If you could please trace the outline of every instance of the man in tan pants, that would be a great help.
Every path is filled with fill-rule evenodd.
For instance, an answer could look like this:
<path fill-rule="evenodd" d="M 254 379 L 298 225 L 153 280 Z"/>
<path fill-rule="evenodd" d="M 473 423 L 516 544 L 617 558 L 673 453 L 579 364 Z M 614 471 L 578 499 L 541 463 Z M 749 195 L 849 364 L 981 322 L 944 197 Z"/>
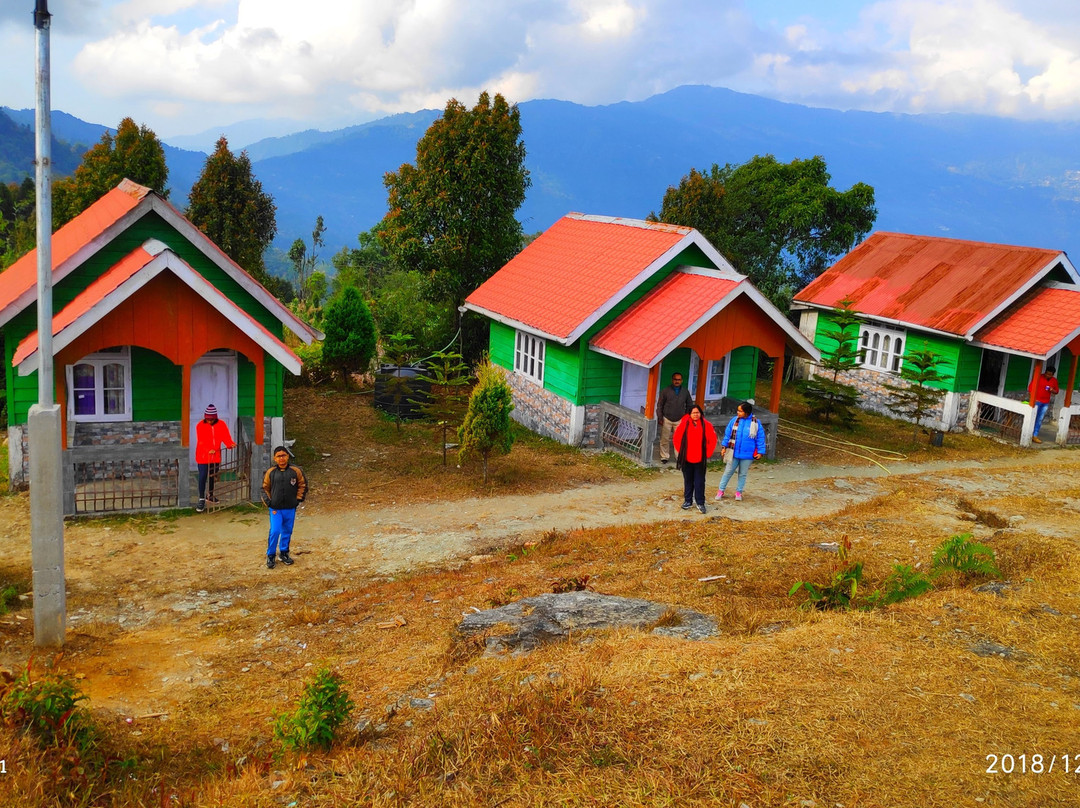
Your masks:
<path fill-rule="evenodd" d="M 672 373 L 671 384 L 660 392 L 657 404 L 657 417 L 661 420 L 660 441 L 659 451 L 661 463 L 665 464 L 669 462 L 672 445 L 672 436 L 675 428 L 684 416 L 688 413 L 692 403 L 688 389 L 682 386 L 683 378 L 681 372 Z"/>

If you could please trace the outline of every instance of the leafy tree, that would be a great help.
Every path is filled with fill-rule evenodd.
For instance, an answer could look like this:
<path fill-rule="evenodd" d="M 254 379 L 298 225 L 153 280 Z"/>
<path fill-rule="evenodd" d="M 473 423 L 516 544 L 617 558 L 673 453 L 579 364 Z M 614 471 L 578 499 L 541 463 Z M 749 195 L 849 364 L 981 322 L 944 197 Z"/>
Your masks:
<path fill-rule="evenodd" d="M 454 308 L 521 249 L 522 229 L 514 214 L 524 200 L 531 179 L 524 165 L 525 153 L 519 111 L 498 94 L 493 99 L 484 91 L 471 111 L 454 98 L 447 103 L 442 116 L 432 124 L 417 145 L 416 165 L 403 164 L 397 172 L 388 172 L 383 180 L 388 192 L 388 211 L 377 233 L 390 255 L 404 266 L 418 270 L 431 279 L 429 294 L 433 300 L 449 301 Z M 463 338 L 466 356 L 478 350 L 482 340 L 478 324 Z"/>
<path fill-rule="evenodd" d="M 328 291 L 329 283 L 326 275 L 323 271 L 316 270 L 306 280 L 307 298 L 313 306 L 320 307 Z"/>
<path fill-rule="evenodd" d="M 488 480 L 488 464 L 490 456 L 509 453 L 514 437 L 511 424 L 510 414 L 514 407 L 512 400 L 512 391 L 501 370 L 488 361 L 480 365 L 477 372 L 477 382 L 470 397 L 464 421 L 458 431 L 459 441 L 459 458 L 462 462 L 479 455 L 483 462 L 483 482 L 486 487 Z"/>
<path fill-rule="evenodd" d="M 163 146 L 154 132 L 144 125 L 139 126 L 128 116 L 119 123 L 115 136 L 110 131 L 103 134 L 99 142 L 85 153 L 82 161 L 72 177 L 56 182 L 53 188 L 53 227 L 58 227 L 71 220 L 126 178 L 145 186 L 164 196 L 168 195 L 166 188 L 168 172 Z"/>
<path fill-rule="evenodd" d="M 375 292 L 372 307 L 379 333 L 383 335 L 409 331 L 413 334 L 413 355 L 418 356 L 427 356 L 441 349 L 446 349 L 454 336 L 455 322 L 454 311 L 447 301 L 432 302 L 423 295 L 427 285 L 424 277 L 417 271 L 394 270 L 382 280 Z"/>
<path fill-rule="evenodd" d="M 459 353 L 438 351 L 426 362 L 426 374 L 419 377 L 431 385 L 430 392 L 425 401 L 418 401 L 420 412 L 441 430 L 443 465 L 447 465 L 447 433 L 452 423 L 458 419 L 465 399 L 464 388 L 469 382 L 468 369 Z"/>
<path fill-rule="evenodd" d="M 339 369 L 342 376 L 343 386 L 348 389 L 350 375 L 354 372 L 362 372 L 367 370 L 376 352 L 376 343 L 374 323 L 370 310 L 357 289 L 349 286 L 327 304 L 324 315 L 324 328 L 325 338 L 323 343 L 322 360 L 325 365 Z"/>
<path fill-rule="evenodd" d="M 0 184 L 0 270 L 10 265 L 35 246 L 36 236 L 36 223 L 35 208 L 36 192 L 34 180 L 28 177 L 20 183 Z"/>
<path fill-rule="evenodd" d="M 298 238 L 293 243 L 288 253 L 288 257 L 293 265 L 297 278 L 296 288 L 300 299 L 306 302 L 309 300 L 309 294 L 308 281 L 317 266 L 318 256 L 317 250 L 324 245 L 323 235 L 326 230 L 324 223 L 323 216 L 318 215 L 312 234 L 312 247 L 309 252 L 303 239 Z"/>
<path fill-rule="evenodd" d="M 229 150 L 226 137 L 220 137 L 214 152 L 208 157 L 201 174 L 191 190 L 189 198 L 188 218 L 238 264 L 262 283 L 266 283 L 267 275 L 263 261 L 263 253 L 277 232 L 275 204 L 272 197 L 263 191 L 261 183 L 254 178 L 250 159 L 244 150 L 237 157 Z"/>
<path fill-rule="evenodd" d="M 330 259 L 336 271 L 333 281 L 333 294 L 337 293 L 342 286 L 355 285 L 368 299 L 372 298 L 385 277 L 398 267 L 379 239 L 377 233 L 379 225 L 375 227 L 358 235 L 360 249 L 344 247 Z"/>
<path fill-rule="evenodd" d="M 947 378 L 936 369 L 945 359 L 927 348 L 917 350 L 909 351 L 904 357 L 899 377 L 908 384 L 900 385 L 885 383 L 883 386 L 890 391 L 890 408 L 899 415 L 913 421 L 915 425 L 912 442 L 917 443 L 919 429 L 923 420 L 931 411 L 944 395 L 944 390 L 928 386 L 944 382 Z"/>
<path fill-rule="evenodd" d="M 821 330 L 828 339 L 835 343 L 835 348 L 830 352 L 824 352 L 819 366 L 823 371 L 831 372 L 831 379 L 819 374 L 799 384 L 799 389 L 809 407 L 810 414 L 828 422 L 834 414 L 849 429 L 857 418 L 856 408 L 860 396 L 857 387 L 839 382 L 839 374 L 858 365 L 862 355 L 857 346 L 860 321 L 851 309 L 853 302 L 846 298 L 833 311 L 830 325 L 822 324 Z"/>
<path fill-rule="evenodd" d="M 694 169 L 676 186 L 666 190 L 659 214 L 651 213 L 649 219 L 697 228 L 741 273 L 747 275 L 783 312 L 788 309 L 792 296 L 868 233 L 877 217 L 873 187 L 859 182 L 843 193 L 829 186 L 830 176 L 822 156 L 780 164 L 772 155 L 756 156 L 743 165 L 715 165 L 706 173 Z"/>

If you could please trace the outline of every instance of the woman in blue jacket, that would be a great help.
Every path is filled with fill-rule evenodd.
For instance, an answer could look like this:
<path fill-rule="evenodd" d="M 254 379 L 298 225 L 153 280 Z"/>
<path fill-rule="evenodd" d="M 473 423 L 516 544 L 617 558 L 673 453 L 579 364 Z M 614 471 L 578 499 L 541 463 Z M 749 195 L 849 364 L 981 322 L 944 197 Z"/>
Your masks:
<path fill-rule="evenodd" d="M 726 466 L 715 499 L 722 500 L 725 489 L 733 473 L 737 470 L 738 476 L 735 500 L 741 501 L 749 469 L 752 462 L 766 452 L 766 446 L 764 429 L 759 421 L 753 415 L 753 405 L 747 400 L 738 405 L 737 414 L 726 427 L 722 444 L 722 460 L 727 450 L 733 453 L 734 461 Z"/>

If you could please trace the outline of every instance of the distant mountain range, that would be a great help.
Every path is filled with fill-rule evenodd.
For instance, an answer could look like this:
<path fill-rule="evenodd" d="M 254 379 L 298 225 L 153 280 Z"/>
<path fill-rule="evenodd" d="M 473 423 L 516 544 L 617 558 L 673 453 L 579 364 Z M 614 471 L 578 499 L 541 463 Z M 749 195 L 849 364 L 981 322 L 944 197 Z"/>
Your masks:
<path fill-rule="evenodd" d="M 548 99 L 519 103 L 532 186 L 519 215 L 527 233 L 543 230 L 568 211 L 641 218 L 660 206 L 664 191 L 694 167 L 706 169 L 713 163 L 742 163 L 757 154 L 774 154 L 780 161 L 823 155 L 838 189 L 862 180 L 875 188 L 879 214 L 875 229 L 1064 249 L 1076 258 L 1080 251 L 1080 124 L 1029 122 L 970 115 L 906 115 L 828 110 L 784 103 L 713 87 L 685 86 L 643 101 L 591 107 Z M 415 159 L 415 144 L 440 112 L 425 109 L 327 133 L 313 130 L 258 141 L 246 147 L 258 177 L 278 205 L 278 245 L 286 248 L 296 237 L 309 237 L 315 218 L 322 214 L 327 225 L 325 258 L 344 245 L 355 246 L 357 234 L 378 222 L 387 210 L 383 174 Z M 201 152 L 168 149 L 173 202 L 181 206 L 206 157 Z M 91 126 L 68 116 L 53 130 L 59 139 L 77 141 L 78 125 Z M 4 154 L 5 135 L 0 128 L 0 155 Z"/>

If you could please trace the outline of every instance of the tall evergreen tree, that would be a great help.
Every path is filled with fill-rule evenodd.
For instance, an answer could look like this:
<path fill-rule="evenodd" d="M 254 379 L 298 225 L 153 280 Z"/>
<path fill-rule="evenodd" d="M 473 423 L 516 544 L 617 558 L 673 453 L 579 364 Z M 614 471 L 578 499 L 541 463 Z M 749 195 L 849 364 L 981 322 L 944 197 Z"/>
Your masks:
<path fill-rule="evenodd" d="M 376 352 L 376 341 L 374 323 L 371 313 L 361 294 L 355 287 L 347 286 L 326 305 L 323 319 L 325 336 L 322 352 L 322 363 L 328 367 L 340 371 L 344 387 L 348 389 L 350 376 L 355 372 L 363 372 L 367 370 Z"/>
<path fill-rule="evenodd" d="M 917 443 L 919 429 L 923 420 L 944 395 L 945 390 L 929 386 L 944 382 L 947 378 L 936 368 L 945 361 L 943 357 L 925 347 L 921 349 L 909 351 L 904 357 L 899 377 L 908 384 L 902 385 L 885 383 L 884 387 L 890 391 L 890 408 L 899 415 L 912 421 L 915 425 L 912 442 Z"/>
<path fill-rule="evenodd" d="M 250 159 L 245 150 L 236 156 L 229 150 L 227 140 L 224 136 L 218 140 L 215 150 L 207 159 L 202 172 L 190 192 L 187 217 L 238 264 L 262 283 L 267 278 L 263 255 L 277 231 L 276 208 L 272 196 L 264 192 L 261 183 L 254 177 Z"/>
<path fill-rule="evenodd" d="M 125 117 L 119 124 L 115 135 L 107 132 L 102 135 L 100 141 L 84 154 L 82 162 L 70 178 L 57 181 L 54 185 L 53 220 L 54 228 L 61 226 L 79 214 L 126 178 L 147 187 L 163 196 L 167 196 L 168 169 L 162 144 L 154 132 L 144 125 L 138 125 L 129 117 Z"/>
<path fill-rule="evenodd" d="M 493 99 L 484 91 L 471 111 L 454 98 L 448 102 L 441 117 L 433 123 L 417 144 L 416 165 L 403 164 L 397 172 L 388 172 L 384 180 L 388 193 L 388 212 L 377 232 L 388 251 L 401 265 L 422 271 L 430 280 L 428 296 L 460 306 L 467 295 L 490 277 L 521 249 L 523 231 L 515 215 L 531 182 L 524 164 L 525 156 L 519 110 L 498 94 Z M 464 336 L 466 357 L 477 352 L 480 333 Z"/>

